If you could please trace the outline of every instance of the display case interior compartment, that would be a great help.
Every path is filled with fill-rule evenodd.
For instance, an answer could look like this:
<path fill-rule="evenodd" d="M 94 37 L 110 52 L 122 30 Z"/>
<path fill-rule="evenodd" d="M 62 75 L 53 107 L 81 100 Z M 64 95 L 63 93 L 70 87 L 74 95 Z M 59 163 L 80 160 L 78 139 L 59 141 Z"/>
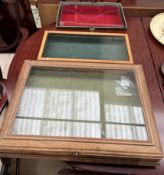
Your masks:
<path fill-rule="evenodd" d="M 0 153 L 2 148 L 6 153 L 11 154 L 16 151 L 17 156 L 24 154 L 28 156 L 34 155 L 39 156 L 59 156 L 63 160 L 105 163 L 109 163 L 113 162 L 120 163 L 122 159 L 124 164 L 147 165 L 151 166 L 157 163 L 162 158 L 162 153 L 153 115 L 143 73 L 142 66 L 138 65 L 129 65 L 85 63 L 50 61 L 25 61 L 16 86 L 15 91 L 1 129 L 0 132 L 1 138 Z M 11 147 L 11 142 L 14 147 Z"/>
<path fill-rule="evenodd" d="M 90 28 L 113 29 L 125 29 L 128 27 L 127 26 L 123 10 L 122 5 L 118 3 L 110 3 L 82 2 L 60 2 L 57 19 L 56 26 L 58 28 Z"/>
<path fill-rule="evenodd" d="M 117 63 L 133 63 L 132 55 L 131 53 L 130 46 L 127 34 L 111 34 L 107 33 L 85 32 L 61 32 L 53 31 L 55 32 L 46 31 L 44 36 L 43 39 L 40 51 L 37 59 L 54 60 L 76 61 L 89 62 L 101 62 L 112 63 L 110 62 Z"/>

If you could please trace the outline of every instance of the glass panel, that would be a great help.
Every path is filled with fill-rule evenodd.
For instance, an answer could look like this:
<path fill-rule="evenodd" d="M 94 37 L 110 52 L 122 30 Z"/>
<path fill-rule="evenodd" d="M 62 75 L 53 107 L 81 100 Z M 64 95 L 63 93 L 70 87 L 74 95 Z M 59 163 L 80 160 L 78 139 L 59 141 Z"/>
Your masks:
<path fill-rule="evenodd" d="M 71 4 L 72 3 L 65 2 L 67 3 L 61 3 L 61 5 L 59 15 L 59 19 L 57 23 L 59 26 L 60 27 L 95 27 L 100 28 L 98 27 L 109 28 L 123 28 L 125 27 L 125 23 L 122 10 L 120 4 L 113 3 L 109 4 L 97 3 L 77 3 L 75 2 Z"/>
<path fill-rule="evenodd" d="M 45 46 L 42 57 L 55 58 L 62 58 L 87 59 L 108 60 L 123 61 L 127 61 L 129 60 L 128 53 L 126 45 L 125 37 L 123 36 L 85 36 L 77 35 L 57 34 L 48 34 L 47 40 Z"/>
<path fill-rule="evenodd" d="M 136 140 L 147 140 L 147 135 L 145 127 L 141 126 L 127 125 L 111 124 L 107 124 L 106 127 L 107 138 L 117 139 L 121 139 Z"/>
<path fill-rule="evenodd" d="M 96 123 L 79 122 L 63 121 L 43 120 L 45 119 L 40 120 L 30 119 L 18 118 L 15 120 L 13 132 L 16 134 L 31 135 L 35 135 L 54 136 L 63 136 L 82 137 L 86 137 L 101 138 L 101 129 L 100 124 Z"/>
<path fill-rule="evenodd" d="M 135 79 L 134 72 L 125 70 L 107 70 L 101 71 L 77 70 L 65 68 L 66 69 L 58 68 L 41 68 L 33 67 L 31 71 L 24 90 L 16 116 L 12 129 L 12 134 L 27 135 L 52 136 L 99 138 L 134 140 L 139 140 L 143 141 L 148 140 L 147 132 L 144 119 L 142 108 Z"/>

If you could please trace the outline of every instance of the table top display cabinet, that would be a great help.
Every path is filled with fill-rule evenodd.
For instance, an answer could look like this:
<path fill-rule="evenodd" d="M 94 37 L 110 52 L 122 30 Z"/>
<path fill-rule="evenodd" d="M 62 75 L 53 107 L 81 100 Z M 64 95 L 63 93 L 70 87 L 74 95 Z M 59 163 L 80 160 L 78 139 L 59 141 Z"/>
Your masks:
<path fill-rule="evenodd" d="M 38 57 L 39 60 L 49 60 L 70 61 L 83 62 L 112 63 L 123 63 L 132 64 L 133 60 L 129 42 L 128 34 L 112 33 L 87 32 L 81 32 L 59 31 L 45 31 Z"/>
<path fill-rule="evenodd" d="M 63 160 L 87 162 L 146 165 L 155 165 L 162 157 L 162 153 L 148 94 L 142 67 L 143 66 L 137 65 L 101 64 L 91 63 L 43 61 L 25 61 L 18 79 L 14 94 L 0 132 L 0 152 L 6 154 L 19 156 L 23 155 L 30 156 L 53 156 Z"/>
<path fill-rule="evenodd" d="M 57 18 L 56 27 L 59 28 L 72 28 L 76 29 L 80 28 L 95 29 L 119 29 L 119 30 L 128 28 L 127 27 L 127 26 L 122 6 L 120 3 L 99 2 L 60 2 Z"/>

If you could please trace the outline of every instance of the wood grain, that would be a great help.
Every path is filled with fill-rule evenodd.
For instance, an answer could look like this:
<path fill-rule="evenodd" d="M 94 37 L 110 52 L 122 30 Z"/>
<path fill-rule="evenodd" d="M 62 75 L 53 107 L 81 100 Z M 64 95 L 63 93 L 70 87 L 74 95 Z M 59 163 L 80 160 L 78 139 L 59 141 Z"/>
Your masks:
<path fill-rule="evenodd" d="M 95 0 L 95 2 L 119 2 L 122 4 L 126 17 L 132 17 L 137 16 L 135 17 L 144 16 L 149 16 L 151 17 L 155 15 L 156 14 L 163 12 L 164 6 L 164 1 L 162 0 L 126 0 Z M 58 8 L 59 0 L 51 1 L 53 0 L 38 0 L 37 3 L 40 7 L 40 5 L 46 9 L 48 8 L 56 14 L 57 13 L 56 10 Z M 50 16 L 50 19 L 52 19 L 52 15 L 48 12 L 45 14 Z M 54 18 L 53 22 L 55 22 L 55 17 L 56 19 L 55 15 Z M 79 0 L 74 0 L 77 1 L 81 1 Z"/>
<path fill-rule="evenodd" d="M 164 101 L 164 77 L 161 72 L 160 68 L 162 63 L 164 63 L 164 46 L 157 41 L 153 36 L 150 31 L 150 22 L 151 20 L 152 19 L 144 17 L 146 18 L 142 18 L 142 20 L 144 28 L 146 35 L 147 41 L 148 39 L 148 45 L 150 50 L 150 54 L 151 53 L 154 66 L 154 67 L 156 71 L 157 76 L 160 87 L 160 88 L 163 98 Z"/>

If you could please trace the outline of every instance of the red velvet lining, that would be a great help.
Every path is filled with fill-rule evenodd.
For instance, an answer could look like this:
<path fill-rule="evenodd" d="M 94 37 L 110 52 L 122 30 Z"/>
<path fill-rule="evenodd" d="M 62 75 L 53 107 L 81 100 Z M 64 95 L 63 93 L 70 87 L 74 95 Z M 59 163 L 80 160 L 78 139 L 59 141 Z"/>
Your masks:
<path fill-rule="evenodd" d="M 87 5 L 83 6 L 79 5 L 66 5 L 62 7 L 60 17 L 60 26 L 78 26 L 76 27 L 83 26 L 87 26 L 92 27 L 90 26 L 101 27 L 122 27 L 124 26 L 123 21 L 121 16 L 119 7 L 113 6 L 97 6 Z"/>

